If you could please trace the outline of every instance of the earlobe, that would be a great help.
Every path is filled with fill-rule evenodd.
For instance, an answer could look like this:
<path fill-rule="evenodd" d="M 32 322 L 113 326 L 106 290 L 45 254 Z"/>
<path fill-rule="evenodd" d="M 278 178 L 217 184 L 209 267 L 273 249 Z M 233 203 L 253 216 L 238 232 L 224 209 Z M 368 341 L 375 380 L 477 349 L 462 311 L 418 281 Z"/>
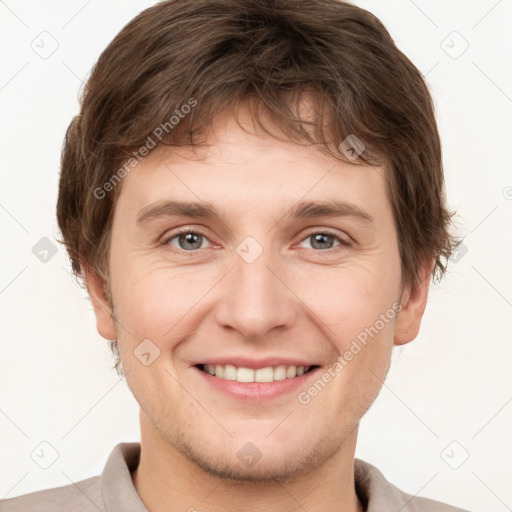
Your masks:
<path fill-rule="evenodd" d="M 90 265 L 83 265 L 85 275 L 85 279 L 88 291 L 93 307 L 96 319 L 97 331 L 102 337 L 108 340 L 116 340 L 116 335 L 115 324 L 110 305 L 105 292 L 105 282 Z"/>
<path fill-rule="evenodd" d="M 394 344 L 398 346 L 406 344 L 414 340 L 418 335 L 423 315 L 426 307 L 432 268 L 432 264 L 421 266 L 418 276 L 418 280 L 416 284 L 403 292 L 401 299 L 402 309 L 398 315 L 395 330 Z"/>

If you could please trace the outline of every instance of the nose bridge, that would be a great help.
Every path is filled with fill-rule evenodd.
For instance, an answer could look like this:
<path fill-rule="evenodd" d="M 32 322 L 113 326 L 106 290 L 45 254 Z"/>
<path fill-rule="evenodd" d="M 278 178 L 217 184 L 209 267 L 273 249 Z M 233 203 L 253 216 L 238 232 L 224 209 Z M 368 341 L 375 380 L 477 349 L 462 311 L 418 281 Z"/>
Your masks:
<path fill-rule="evenodd" d="M 223 327 L 230 327 L 236 329 L 247 339 L 255 339 L 263 337 L 271 330 L 276 327 L 289 326 L 294 318 L 295 312 L 292 297 L 294 296 L 275 274 L 279 275 L 280 264 L 273 251 L 269 247 L 265 248 L 249 236 L 236 249 L 233 259 L 233 268 L 224 284 L 216 316 L 217 322 Z"/>

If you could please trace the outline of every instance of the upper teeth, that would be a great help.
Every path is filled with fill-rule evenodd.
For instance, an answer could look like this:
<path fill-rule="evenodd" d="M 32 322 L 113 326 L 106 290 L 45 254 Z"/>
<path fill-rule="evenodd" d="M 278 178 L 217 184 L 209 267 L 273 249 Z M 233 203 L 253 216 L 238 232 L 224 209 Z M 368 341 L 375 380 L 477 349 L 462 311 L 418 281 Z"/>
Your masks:
<path fill-rule="evenodd" d="M 254 369 L 243 367 L 236 367 L 232 365 L 210 365 L 206 364 L 202 366 L 206 372 L 217 377 L 227 380 L 236 380 L 239 382 L 269 382 L 288 379 L 303 375 L 311 367 L 298 366 L 300 367 L 282 365 L 274 367 L 266 367 L 254 370 Z"/>

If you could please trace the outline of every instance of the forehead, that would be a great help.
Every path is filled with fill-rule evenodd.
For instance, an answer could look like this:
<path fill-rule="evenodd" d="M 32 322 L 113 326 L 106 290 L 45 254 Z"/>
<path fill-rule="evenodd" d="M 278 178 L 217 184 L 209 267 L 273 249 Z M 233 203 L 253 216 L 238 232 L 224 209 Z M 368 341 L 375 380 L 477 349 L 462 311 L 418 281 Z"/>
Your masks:
<path fill-rule="evenodd" d="M 172 147 L 160 145 L 141 161 L 124 179 L 116 207 L 129 211 L 132 217 L 146 206 L 170 198 L 182 201 L 206 202 L 220 205 L 225 209 L 230 205 L 236 208 L 239 214 L 253 215 L 258 212 L 271 214 L 271 210 L 294 204 L 301 200 L 314 201 L 335 201 L 344 200 L 373 211 L 378 217 L 380 209 L 389 209 L 385 184 L 385 168 L 364 165 L 360 162 L 355 165 L 324 153 L 317 147 L 280 139 L 259 131 L 241 114 L 239 118 L 242 128 L 232 115 L 226 115 L 217 118 L 206 135 L 206 144 L 199 146 Z"/>

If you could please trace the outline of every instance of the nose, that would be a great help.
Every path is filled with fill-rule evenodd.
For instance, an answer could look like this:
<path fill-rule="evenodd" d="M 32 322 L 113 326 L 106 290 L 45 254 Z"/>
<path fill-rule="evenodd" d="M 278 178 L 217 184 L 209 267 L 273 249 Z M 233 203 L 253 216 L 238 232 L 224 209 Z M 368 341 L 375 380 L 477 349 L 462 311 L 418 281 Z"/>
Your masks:
<path fill-rule="evenodd" d="M 221 283 L 221 296 L 217 304 L 215 319 L 222 328 L 230 328 L 239 332 L 245 339 L 254 341 L 268 336 L 271 331 L 291 327 L 297 318 L 298 310 L 298 299 L 291 289 L 282 266 L 278 262 L 276 258 L 271 258 L 267 249 L 252 264 L 235 254 L 233 260 L 234 268 Z"/>

